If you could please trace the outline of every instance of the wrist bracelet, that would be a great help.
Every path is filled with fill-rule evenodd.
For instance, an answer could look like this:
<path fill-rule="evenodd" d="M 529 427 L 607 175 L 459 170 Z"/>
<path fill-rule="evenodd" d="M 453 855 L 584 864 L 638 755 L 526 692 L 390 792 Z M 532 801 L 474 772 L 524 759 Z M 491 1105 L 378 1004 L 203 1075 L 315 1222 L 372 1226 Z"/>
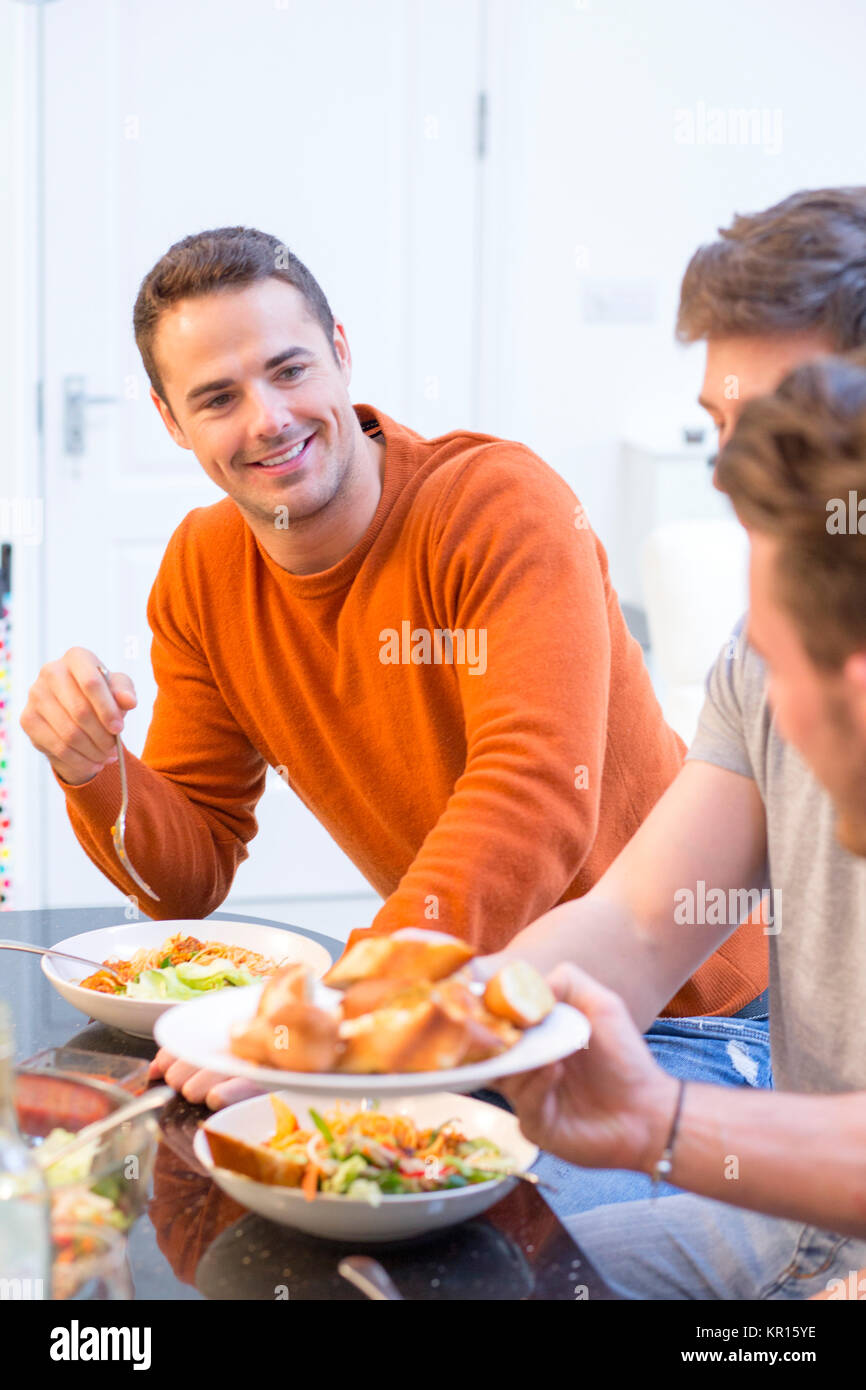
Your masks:
<path fill-rule="evenodd" d="M 654 1166 L 652 1171 L 653 1197 L 658 1195 L 658 1184 L 672 1172 L 673 1153 L 683 1106 L 686 1083 L 684 1079 L 680 1079 L 677 1101 L 672 1122 L 664 1150 Z"/>

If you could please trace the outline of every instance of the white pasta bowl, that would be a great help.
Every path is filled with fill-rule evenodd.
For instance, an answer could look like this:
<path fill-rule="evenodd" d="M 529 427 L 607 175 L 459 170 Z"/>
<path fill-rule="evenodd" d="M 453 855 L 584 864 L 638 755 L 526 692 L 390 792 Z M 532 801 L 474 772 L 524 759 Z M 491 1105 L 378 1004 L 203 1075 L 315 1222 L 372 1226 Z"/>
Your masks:
<path fill-rule="evenodd" d="M 130 959 L 139 949 L 154 949 L 172 935 L 194 936 L 200 940 L 240 946 L 278 962 L 297 961 L 309 965 L 315 978 L 320 979 L 330 967 L 331 959 L 325 948 L 304 935 L 287 929 L 248 922 L 213 919 L 178 919 L 154 922 L 148 919 L 109 927 L 72 936 L 54 944 L 57 948 L 101 963 L 110 958 Z M 94 972 L 84 965 L 55 956 L 45 955 L 41 962 L 43 972 L 51 984 L 66 1001 L 87 1016 L 134 1036 L 151 1038 L 156 1020 L 165 1012 L 176 1007 L 179 1001 L 134 999 L 83 988 L 79 982 Z M 203 992 L 202 1000 L 190 1001 L 198 1005 L 211 992 Z M 242 990 L 231 987 L 236 994 Z"/>
<path fill-rule="evenodd" d="M 276 1124 L 269 1094 L 232 1105 L 214 1114 L 198 1129 L 194 1142 L 195 1155 L 222 1189 L 243 1206 L 279 1224 L 334 1241 L 384 1242 L 411 1238 L 454 1225 L 481 1214 L 509 1193 L 519 1179 L 512 1175 L 454 1189 L 415 1194 L 382 1195 L 378 1205 L 340 1194 L 319 1193 L 309 1201 L 299 1189 L 270 1185 L 215 1165 L 207 1140 L 207 1129 L 224 1133 L 248 1143 L 260 1143 L 273 1135 Z M 444 1092 L 383 1099 L 382 1114 L 401 1114 L 422 1125 L 438 1125 L 452 1118 L 458 1121 L 468 1138 L 489 1138 L 516 1161 L 518 1171 L 527 1171 L 538 1156 L 538 1148 L 523 1137 L 515 1115 L 499 1107 L 462 1094 Z M 282 1091 L 278 1094 L 294 1112 L 302 1129 L 313 1128 L 310 1107 L 321 1114 L 334 1107 L 334 1094 Z"/>

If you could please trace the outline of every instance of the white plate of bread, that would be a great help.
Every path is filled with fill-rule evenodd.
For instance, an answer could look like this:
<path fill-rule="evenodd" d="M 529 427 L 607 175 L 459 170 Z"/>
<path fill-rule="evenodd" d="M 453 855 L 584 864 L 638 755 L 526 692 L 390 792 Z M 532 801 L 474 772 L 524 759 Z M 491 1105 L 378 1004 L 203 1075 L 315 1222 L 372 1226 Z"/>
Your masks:
<path fill-rule="evenodd" d="M 345 1097 L 423 1094 L 438 1091 L 471 1092 L 498 1078 L 546 1066 L 587 1045 L 591 1027 L 582 1012 L 555 1000 L 547 984 L 533 967 L 519 960 L 510 961 L 484 985 L 473 981 L 468 967 L 475 951 L 464 942 L 444 933 L 406 927 L 389 935 L 367 935 L 353 944 L 319 982 L 305 964 L 286 965 L 264 984 L 222 991 L 191 1005 L 181 1003 L 158 1019 L 154 1032 L 159 1045 L 188 1063 L 227 1076 L 243 1077 L 269 1089 L 289 1087 L 295 1091 Z"/>

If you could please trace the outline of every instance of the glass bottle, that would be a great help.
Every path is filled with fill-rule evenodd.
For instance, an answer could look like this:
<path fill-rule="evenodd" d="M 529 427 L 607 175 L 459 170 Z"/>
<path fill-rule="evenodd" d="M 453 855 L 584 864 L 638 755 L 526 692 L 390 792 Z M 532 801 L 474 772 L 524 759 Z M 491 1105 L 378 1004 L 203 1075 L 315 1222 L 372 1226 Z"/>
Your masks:
<path fill-rule="evenodd" d="M 15 1101 L 15 1083 L 13 1033 L 10 1012 L 4 1001 L 0 999 L 0 1299 L 50 1298 L 52 1253 L 50 1196 L 44 1174 L 33 1150 L 25 1143 L 18 1129 Z"/>

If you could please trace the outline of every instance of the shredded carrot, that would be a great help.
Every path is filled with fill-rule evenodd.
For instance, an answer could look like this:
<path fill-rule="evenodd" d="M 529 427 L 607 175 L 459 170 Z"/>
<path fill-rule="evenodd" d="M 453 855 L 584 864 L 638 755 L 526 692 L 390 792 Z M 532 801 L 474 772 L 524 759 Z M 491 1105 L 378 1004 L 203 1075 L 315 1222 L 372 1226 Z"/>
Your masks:
<path fill-rule="evenodd" d="M 414 1126 L 406 1117 L 399 1116 L 395 1118 L 394 1131 L 398 1143 L 403 1147 L 409 1147 L 413 1148 L 417 1147 L 417 1132 Z"/>
<path fill-rule="evenodd" d="M 373 1111 L 350 1112 L 339 1106 L 324 1118 L 337 1142 L 351 1134 L 361 1141 L 367 1139 L 393 1153 L 395 1162 L 402 1153 L 411 1152 L 422 1167 L 427 1159 L 447 1157 L 465 1138 L 460 1126 L 453 1120 L 435 1128 L 419 1129 L 406 1115 L 390 1116 Z M 277 1150 L 305 1146 L 318 1131 L 299 1129 L 288 1134 L 278 1125 L 277 1131 L 266 1144 Z M 319 1179 L 325 1177 L 325 1172 L 315 1162 L 307 1161 L 301 1186 L 307 1200 L 313 1200 L 318 1190 Z"/>

